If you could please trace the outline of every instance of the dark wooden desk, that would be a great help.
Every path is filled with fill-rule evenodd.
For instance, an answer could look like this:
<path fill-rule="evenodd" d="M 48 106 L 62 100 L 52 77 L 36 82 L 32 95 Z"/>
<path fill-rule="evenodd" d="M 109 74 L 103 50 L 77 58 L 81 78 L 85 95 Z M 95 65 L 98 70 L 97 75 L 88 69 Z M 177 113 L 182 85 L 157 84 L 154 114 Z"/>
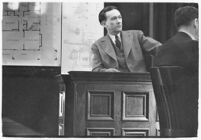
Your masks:
<path fill-rule="evenodd" d="M 66 95 L 65 118 L 65 136 L 81 137 L 90 136 L 100 137 L 115 136 L 125 136 L 138 137 L 155 136 L 159 135 L 158 130 L 158 124 L 155 99 L 154 95 L 151 81 L 149 73 L 111 73 L 89 72 L 79 72 L 74 71 L 69 73 L 69 75 L 63 75 L 63 78 L 66 85 Z"/>
<path fill-rule="evenodd" d="M 2 69 L 2 126 L 2 130 L 3 136 L 14 137 L 32 137 L 30 136 L 39 137 L 54 137 L 58 136 L 58 118 L 59 98 L 59 94 L 60 90 L 59 86 L 60 84 L 57 80 L 57 76 L 60 72 L 60 68 L 56 67 L 45 67 L 23 66 L 3 66 Z"/>

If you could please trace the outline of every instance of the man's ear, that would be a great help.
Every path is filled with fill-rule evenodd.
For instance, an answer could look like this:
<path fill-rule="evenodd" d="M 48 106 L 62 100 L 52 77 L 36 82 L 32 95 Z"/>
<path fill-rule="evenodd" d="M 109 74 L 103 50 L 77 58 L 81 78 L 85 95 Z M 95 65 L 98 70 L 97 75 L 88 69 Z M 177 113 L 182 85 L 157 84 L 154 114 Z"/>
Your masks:
<path fill-rule="evenodd" d="M 104 27 L 106 27 L 106 21 L 105 20 L 101 22 L 101 25 Z"/>
<path fill-rule="evenodd" d="M 198 19 L 199 18 L 195 18 L 193 21 L 193 25 L 194 27 L 198 27 L 199 24 Z"/>

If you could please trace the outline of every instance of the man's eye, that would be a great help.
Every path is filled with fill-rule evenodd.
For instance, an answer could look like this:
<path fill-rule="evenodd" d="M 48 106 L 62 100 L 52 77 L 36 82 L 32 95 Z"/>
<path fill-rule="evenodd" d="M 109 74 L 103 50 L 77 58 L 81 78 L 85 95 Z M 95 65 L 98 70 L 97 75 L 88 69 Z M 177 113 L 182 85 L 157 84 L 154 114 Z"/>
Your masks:
<path fill-rule="evenodd" d="M 118 17 L 113 17 L 112 20 L 116 20 L 117 18 Z"/>

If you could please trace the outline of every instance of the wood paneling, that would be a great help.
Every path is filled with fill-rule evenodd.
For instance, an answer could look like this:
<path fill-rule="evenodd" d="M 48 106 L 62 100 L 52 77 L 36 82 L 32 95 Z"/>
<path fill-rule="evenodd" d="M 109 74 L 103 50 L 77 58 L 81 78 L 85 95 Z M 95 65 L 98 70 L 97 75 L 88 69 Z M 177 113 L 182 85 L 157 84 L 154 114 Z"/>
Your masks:
<path fill-rule="evenodd" d="M 114 102 L 113 104 L 114 96 L 114 92 L 94 91 L 89 91 L 88 94 L 88 104 L 88 120 L 113 120 Z"/>
<path fill-rule="evenodd" d="M 138 93 L 132 92 L 124 92 L 123 95 L 123 120 L 129 120 L 144 121 L 148 121 L 149 104 L 149 100 L 148 93 L 144 92 L 136 92 Z"/>
<path fill-rule="evenodd" d="M 112 136 L 114 136 L 114 129 L 112 128 L 87 128 L 87 136 L 103 137 Z"/>
<path fill-rule="evenodd" d="M 57 81 L 56 75 L 60 73 L 60 68 L 56 67 L 29 67 L 7 66 L 3 66 L 2 102 L 2 108 L 3 136 L 58 136 L 58 122 L 59 110 L 58 112 L 59 106 L 59 84 Z"/>
<path fill-rule="evenodd" d="M 75 72 L 70 72 L 70 76 L 63 76 L 65 82 L 67 86 L 66 91 L 67 91 L 66 98 L 66 105 L 65 136 L 76 137 L 90 136 L 99 137 L 115 136 L 122 137 L 120 136 L 129 137 L 137 137 L 156 136 L 156 129 L 158 125 L 156 121 L 156 107 L 154 95 L 150 78 L 148 73 L 141 73 L 137 74 L 133 73 L 111 73 L 89 72 L 77 72 L 73 71 Z M 115 131 L 111 131 L 111 129 Z"/>
<path fill-rule="evenodd" d="M 149 129 L 143 129 L 145 128 L 139 129 L 141 128 L 135 129 L 129 128 L 131 129 L 127 128 L 123 128 L 122 131 L 122 136 L 138 137 L 145 137 L 149 135 Z"/>

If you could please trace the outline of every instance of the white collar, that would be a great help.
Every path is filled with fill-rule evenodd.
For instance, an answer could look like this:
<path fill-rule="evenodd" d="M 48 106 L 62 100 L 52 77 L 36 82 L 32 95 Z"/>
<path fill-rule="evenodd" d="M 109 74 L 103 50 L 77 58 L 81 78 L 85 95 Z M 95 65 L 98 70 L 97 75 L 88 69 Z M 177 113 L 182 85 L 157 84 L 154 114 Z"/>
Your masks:
<path fill-rule="evenodd" d="M 185 30 L 181 29 L 180 28 L 179 32 L 183 32 L 187 34 L 192 40 L 196 40 L 194 36 L 192 34 Z"/>
<path fill-rule="evenodd" d="M 116 44 L 115 41 L 115 35 L 109 34 L 108 32 L 109 37 L 110 37 L 114 44 Z M 117 35 L 119 38 L 121 42 L 121 40 L 120 33 L 118 33 Z"/>

